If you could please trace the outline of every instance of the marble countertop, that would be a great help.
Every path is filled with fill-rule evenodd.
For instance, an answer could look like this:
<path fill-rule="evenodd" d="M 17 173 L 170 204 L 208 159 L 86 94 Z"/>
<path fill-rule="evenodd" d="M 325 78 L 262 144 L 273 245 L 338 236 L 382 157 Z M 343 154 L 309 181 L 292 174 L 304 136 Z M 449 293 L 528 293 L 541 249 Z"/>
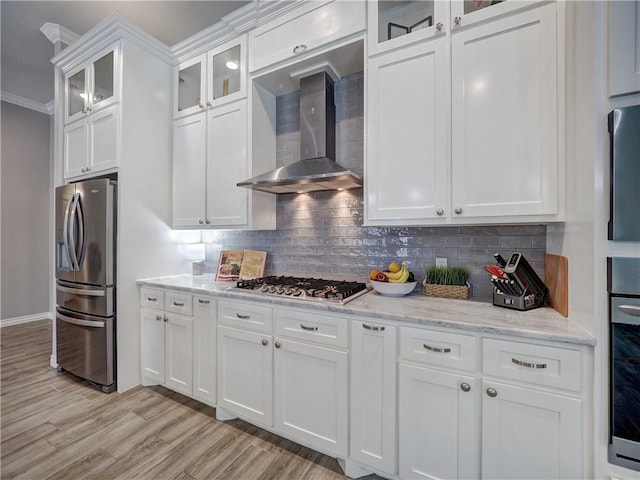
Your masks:
<path fill-rule="evenodd" d="M 224 298 L 232 298 L 266 303 L 365 316 L 384 320 L 405 322 L 428 326 L 451 328 L 484 333 L 501 334 L 534 339 L 581 345 L 594 346 L 596 342 L 595 337 L 578 325 L 549 307 L 545 307 L 523 312 L 494 306 L 487 302 L 448 299 L 429 297 L 417 291 L 405 297 L 386 297 L 372 291 L 343 305 L 338 303 L 325 301 L 300 300 L 276 295 L 261 295 L 245 290 L 235 288 L 236 282 L 216 282 L 214 275 L 208 274 L 196 276 L 189 274 L 142 279 L 136 281 L 139 286 L 167 288 L 199 294 L 204 294 Z"/>

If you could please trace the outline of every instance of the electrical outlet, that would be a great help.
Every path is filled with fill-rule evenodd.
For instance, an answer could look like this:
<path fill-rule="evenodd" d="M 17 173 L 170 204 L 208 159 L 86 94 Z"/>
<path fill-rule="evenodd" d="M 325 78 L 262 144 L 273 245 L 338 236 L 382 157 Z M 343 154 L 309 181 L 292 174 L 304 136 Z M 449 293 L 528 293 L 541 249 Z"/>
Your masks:
<path fill-rule="evenodd" d="M 447 258 L 436 258 L 435 261 L 435 265 L 439 267 L 446 267 L 447 265 Z"/>

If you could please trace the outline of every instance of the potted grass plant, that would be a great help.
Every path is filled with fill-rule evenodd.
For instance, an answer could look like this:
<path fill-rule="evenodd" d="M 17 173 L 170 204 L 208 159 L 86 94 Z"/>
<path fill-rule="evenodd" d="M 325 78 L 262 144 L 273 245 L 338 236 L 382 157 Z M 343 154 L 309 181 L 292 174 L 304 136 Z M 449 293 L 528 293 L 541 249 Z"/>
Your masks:
<path fill-rule="evenodd" d="M 434 266 L 427 269 L 424 282 L 426 295 L 446 298 L 465 299 L 469 299 L 470 286 L 468 282 L 469 272 L 467 268 L 454 266 Z"/>

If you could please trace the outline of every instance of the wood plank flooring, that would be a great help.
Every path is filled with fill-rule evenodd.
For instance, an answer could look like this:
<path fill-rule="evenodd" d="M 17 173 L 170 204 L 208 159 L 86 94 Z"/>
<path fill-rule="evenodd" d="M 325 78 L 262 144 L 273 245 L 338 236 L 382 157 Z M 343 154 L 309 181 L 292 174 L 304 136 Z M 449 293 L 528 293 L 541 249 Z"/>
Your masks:
<path fill-rule="evenodd" d="M 123 394 L 106 394 L 67 373 L 59 373 L 49 366 L 52 330 L 51 321 L 45 320 L 0 328 L 0 433 L 0 479 L 181 479 L 185 480 L 216 479 L 295 479 L 324 480 L 344 479 L 336 460 L 239 420 L 220 422 L 215 419 L 215 409 L 161 387 L 138 387 Z M 381 478 L 371 474 L 369 480 Z"/>

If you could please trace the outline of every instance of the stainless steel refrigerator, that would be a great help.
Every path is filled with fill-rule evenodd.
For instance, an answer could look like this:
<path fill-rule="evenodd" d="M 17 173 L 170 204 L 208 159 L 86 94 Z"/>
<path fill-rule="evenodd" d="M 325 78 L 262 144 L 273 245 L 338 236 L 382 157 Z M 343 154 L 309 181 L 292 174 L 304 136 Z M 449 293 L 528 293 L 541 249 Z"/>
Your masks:
<path fill-rule="evenodd" d="M 56 213 L 55 217 L 56 245 L 56 340 L 58 370 L 64 370 L 100 386 L 107 393 L 116 389 L 116 340 L 116 224 L 117 182 L 110 179 L 97 179 L 61 186 L 56 189 Z"/>

